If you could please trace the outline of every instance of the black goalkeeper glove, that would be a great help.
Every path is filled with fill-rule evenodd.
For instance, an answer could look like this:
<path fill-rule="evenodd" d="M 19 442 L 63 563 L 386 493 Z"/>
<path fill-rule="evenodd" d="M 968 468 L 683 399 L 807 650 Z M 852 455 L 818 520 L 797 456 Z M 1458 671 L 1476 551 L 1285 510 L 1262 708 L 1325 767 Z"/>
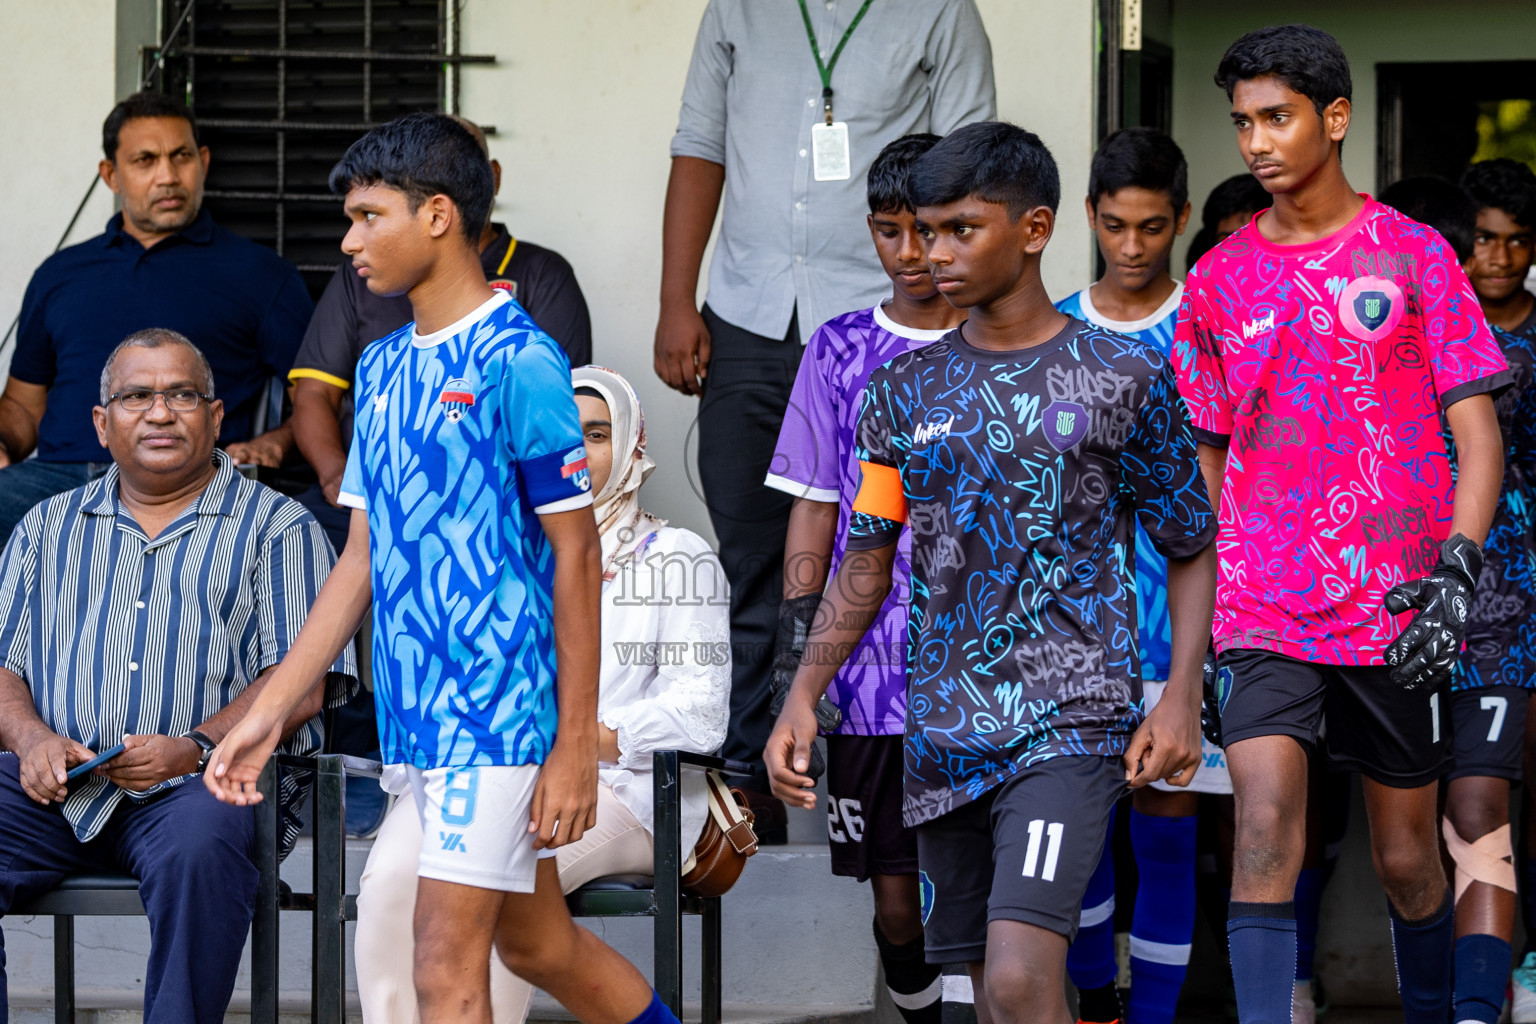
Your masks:
<path fill-rule="evenodd" d="M 1385 595 L 1384 606 L 1395 615 L 1417 608 L 1419 612 L 1384 653 L 1392 681 L 1410 690 L 1438 687 L 1448 679 L 1461 650 L 1471 606 L 1473 592 L 1485 558 L 1478 545 L 1459 533 L 1444 541 L 1440 562 L 1428 575 L 1396 586 Z"/>
<path fill-rule="evenodd" d="M 800 665 L 821 598 L 818 593 L 783 600 L 780 605 L 778 629 L 770 677 L 770 712 L 776 719 L 782 711 L 796 673 Z M 819 730 L 824 733 L 834 732 L 841 723 L 841 712 L 823 695 L 818 701 L 814 711 Z M 825 761 L 818 746 L 812 745 L 806 775 L 817 780 L 825 772 Z"/>

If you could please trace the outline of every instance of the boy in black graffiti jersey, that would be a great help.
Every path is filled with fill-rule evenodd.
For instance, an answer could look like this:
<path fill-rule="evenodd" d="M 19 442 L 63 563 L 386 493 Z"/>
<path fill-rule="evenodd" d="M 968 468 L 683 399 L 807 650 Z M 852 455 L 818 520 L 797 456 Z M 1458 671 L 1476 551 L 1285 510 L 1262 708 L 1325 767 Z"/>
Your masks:
<path fill-rule="evenodd" d="M 1015 126 L 985 121 L 956 130 L 913 165 L 912 196 L 936 286 L 970 317 L 960 329 L 875 371 L 865 394 L 858 435 L 863 478 L 849 531 L 850 555 L 837 572 L 766 754 L 777 794 L 799 805 L 809 802 L 808 751 L 817 729 L 812 709 L 839 665 L 823 652 L 841 650 L 864 633 L 885 595 L 901 526 L 911 525 L 913 552 L 903 821 L 917 829 L 927 955 L 930 962 L 970 964 L 983 1023 L 1065 1022 L 1064 959 L 1111 806 L 1124 790 L 1160 778 L 1187 784 L 1198 761 L 1197 704 L 1214 590 L 1214 522 L 1187 417 L 1167 359 L 1153 347 L 1067 317 L 1053 309 L 1040 281 L 1038 261 L 1052 230 L 1060 190 L 1055 163 L 1038 137 Z M 1170 602 L 1174 628 L 1172 670 L 1164 701 L 1141 722 L 1132 553 L 1134 516 L 1170 562 Z"/>

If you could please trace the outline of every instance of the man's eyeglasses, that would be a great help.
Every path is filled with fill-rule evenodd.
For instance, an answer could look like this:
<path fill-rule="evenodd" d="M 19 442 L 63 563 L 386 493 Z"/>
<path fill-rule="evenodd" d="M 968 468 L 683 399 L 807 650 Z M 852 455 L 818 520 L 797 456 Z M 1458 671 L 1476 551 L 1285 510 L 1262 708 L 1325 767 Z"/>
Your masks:
<path fill-rule="evenodd" d="M 141 413 L 148 411 L 153 407 L 157 396 L 163 397 L 167 408 L 173 412 L 191 412 L 196 410 L 201 402 L 206 401 L 211 403 L 215 399 L 189 388 L 178 388 L 166 390 L 128 390 L 112 394 L 107 400 L 107 404 L 117 400 L 124 411 Z"/>

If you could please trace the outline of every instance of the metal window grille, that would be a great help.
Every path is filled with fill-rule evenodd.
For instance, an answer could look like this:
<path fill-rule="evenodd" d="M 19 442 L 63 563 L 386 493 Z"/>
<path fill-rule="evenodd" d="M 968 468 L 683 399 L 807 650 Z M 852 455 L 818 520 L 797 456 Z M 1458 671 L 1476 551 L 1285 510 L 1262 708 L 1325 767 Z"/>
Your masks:
<path fill-rule="evenodd" d="M 156 85 L 161 91 L 184 97 L 197 117 L 202 140 L 213 152 L 206 193 L 206 207 L 223 226 L 271 247 L 298 266 L 316 296 L 343 257 L 338 247 L 344 228 L 338 201 L 326 186 L 329 170 L 349 144 L 370 128 L 402 114 L 426 110 L 458 111 L 459 69 L 465 63 L 489 63 L 495 58 L 458 53 L 458 0 L 165 0 L 162 24 L 173 24 L 187 12 L 185 29 L 169 43 Z M 145 53 L 146 71 L 159 54 Z"/>

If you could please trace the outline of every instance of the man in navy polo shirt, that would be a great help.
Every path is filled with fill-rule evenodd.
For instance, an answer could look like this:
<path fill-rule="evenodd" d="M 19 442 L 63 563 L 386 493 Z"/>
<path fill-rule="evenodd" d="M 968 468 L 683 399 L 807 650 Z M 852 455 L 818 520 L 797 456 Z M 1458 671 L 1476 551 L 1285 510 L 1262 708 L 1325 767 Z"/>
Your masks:
<path fill-rule="evenodd" d="M 129 334 L 151 327 L 169 328 L 190 338 L 204 351 L 218 381 L 226 412 L 218 441 L 237 463 L 279 464 L 293 445 L 287 424 L 253 438 L 253 419 L 269 379 L 286 378 L 313 307 L 296 268 L 268 249 L 216 225 L 201 205 L 210 152 L 199 145 L 195 121 L 182 103 L 162 94 L 141 92 L 118 103 L 104 123 L 101 176 L 123 206 L 102 235 L 53 254 L 35 272 L 23 298 L 17 344 L 0 408 L 0 544 L 35 503 L 104 474 L 111 458 L 97 440 L 91 417 L 106 356 Z"/>

